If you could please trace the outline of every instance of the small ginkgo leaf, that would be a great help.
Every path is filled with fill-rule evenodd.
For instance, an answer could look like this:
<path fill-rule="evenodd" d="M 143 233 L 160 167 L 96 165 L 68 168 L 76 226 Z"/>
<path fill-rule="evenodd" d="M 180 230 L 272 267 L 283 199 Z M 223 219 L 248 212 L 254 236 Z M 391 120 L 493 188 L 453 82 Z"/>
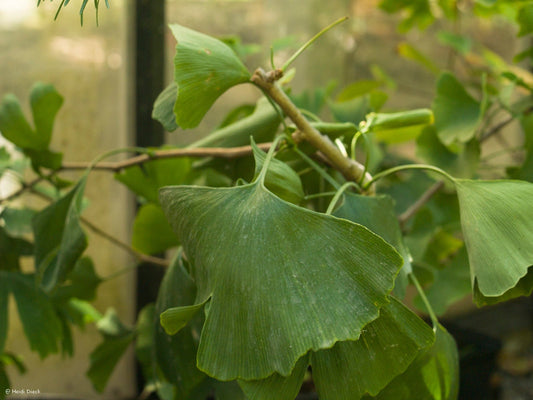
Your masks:
<path fill-rule="evenodd" d="M 394 201 L 389 195 L 369 196 L 364 196 L 351 193 L 346 193 L 342 204 L 334 213 L 334 215 L 362 225 L 366 227 L 381 237 L 395 248 L 403 258 L 403 266 L 401 271 L 397 278 L 394 290 L 395 295 L 399 298 L 404 298 L 408 280 L 407 275 L 412 271 L 411 260 L 411 256 L 407 247 L 404 243 L 400 227 L 395 212 L 394 205 Z"/>
<path fill-rule="evenodd" d="M 466 142 L 473 138 L 481 118 L 482 114 L 481 104 L 469 95 L 468 93 L 458 80 L 451 73 L 445 72 L 439 78 L 437 82 L 437 93 L 434 101 L 433 108 L 435 116 L 435 125 L 439 138 L 445 145 L 449 145 L 456 141 L 459 142 Z"/>
<path fill-rule="evenodd" d="M 455 180 L 460 205 L 461 223 L 467 249 L 471 272 L 472 286 L 479 291 L 482 296 L 496 298 L 509 299 L 508 292 L 514 288 L 513 297 L 530 294 L 533 288 L 530 268 L 533 264 L 533 209 L 532 205 L 533 193 L 533 183 L 507 180 L 489 181 L 467 180 Z"/>
<path fill-rule="evenodd" d="M 364 227 L 346 220 L 304 209 L 282 200 L 266 189 L 263 182 L 266 170 L 254 183 L 232 188 L 213 188 L 193 186 L 166 187 L 160 190 L 161 204 L 190 261 L 198 291 L 197 304 L 211 297 L 198 351 L 198 368 L 220 380 L 259 380 L 276 373 L 286 376 L 290 374 L 298 360 L 310 350 L 328 348 L 338 341 L 357 339 L 363 327 L 378 317 L 380 308 L 386 304 L 402 261 L 393 247 Z"/>
<path fill-rule="evenodd" d="M 432 329 L 422 320 L 398 301 L 391 297 L 391 303 L 381 308 L 380 317 L 366 326 L 357 341 L 345 341 L 337 343 L 333 348 L 320 351 L 312 354 L 312 362 L 313 378 L 320 396 L 332 400 L 358 399 L 366 393 L 376 395 L 397 376 L 405 371 L 421 350 L 431 346 L 435 338 Z"/>
<path fill-rule="evenodd" d="M 272 192 L 284 200 L 296 204 L 300 204 L 305 196 L 302 184 L 299 176 L 289 165 L 275 158 L 270 161 L 265 179 L 265 186 Z M 252 146 L 255 163 L 256 177 L 262 168 L 266 158 L 266 153 L 257 147 L 252 138 Z"/>
<path fill-rule="evenodd" d="M 294 400 L 299 392 L 305 376 L 309 362 L 309 356 L 305 354 L 297 363 L 289 376 L 285 377 L 276 373 L 265 379 L 254 381 L 239 381 L 239 384 L 244 393 L 249 400 Z"/>
<path fill-rule="evenodd" d="M 250 73 L 229 46 L 216 39 L 201 33 L 173 23 L 170 27 L 177 41 L 175 62 L 175 78 L 178 88 L 177 98 L 174 107 L 177 125 L 185 129 L 192 128 L 198 125 L 203 117 L 220 95 L 233 86 L 249 81 Z"/>
<path fill-rule="evenodd" d="M 202 303 L 185 306 L 169 308 L 160 315 L 160 320 L 161 324 L 165 330 L 168 335 L 173 335 L 179 331 L 196 315 L 198 311 L 202 309 L 206 302 L 202 302 Z"/>
<path fill-rule="evenodd" d="M 165 88 L 158 96 L 155 101 L 152 112 L 152 118 L 160 122 L 166 131 L 171 132 L 175 131 L 178 127 L 176 121 L 176 117 L 174 113 L 174 106 L 177 96 L 178 88 L 177 90 L 177 83 L 173 82 Z"/>
<path fill-rule="evenodd" d="M 459 358 L 455 341 L 449 333 L 440 325 L 435 328 L 435 340 L 434 344 L 420 353 L 403 374 L 396 377 L 375 397 L 365 396 L 364 400 L 374 399 L 379 400 L 402 400 L 423 399 L 446 400 L 457 400 L 459 385 Z"/>

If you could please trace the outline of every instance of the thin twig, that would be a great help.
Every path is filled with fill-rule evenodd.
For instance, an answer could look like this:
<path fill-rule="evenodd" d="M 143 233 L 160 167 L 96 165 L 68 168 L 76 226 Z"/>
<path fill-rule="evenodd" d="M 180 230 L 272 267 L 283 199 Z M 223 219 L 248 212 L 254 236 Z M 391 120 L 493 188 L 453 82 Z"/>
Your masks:
<path fill-rule="evenodd" d="M 494 126 L 482 136 L 478 141 L 482 142 L 486 140 L 503 129 L 506 126 L 513 122 L 516 118 L 512 116 L 502 121 L 496 125 Z"/>
<path fill-rule="evenodd" d="M 150 161 L 162 159 L 186 157 L 207 157 L 224 158 L 228 159 L 237 158 L 252 154 L 252 149 L 250 145 L 237 147 L 227 148 L 194 148 L 174 149 L 156 150 L 149 154 L 145 154 L 129 158 L 123 161 L 111 162 L 100 162 L 94 165 L 92 169 L 99 170 L 107 170 L 117 172 L 123 169 L 145 163 Z M 64 162 L 60 170 L 70 170 L 85 169 L 91 164 L 88 162 Z M 262 143 L 257 146 L 266 152 L 271 147 L 272 143 Z"/>
<path fill-rule="evenodd" d="M 12 193 L 5 197 L 0 199 L 0 204 L 11 200 L 19 196 L 23 193 L 28 190 L 32 190 L 36 185 L 49 178 L 54 174 L 52 173 L 46 176 L 40 176 L 36 178 L 29 182 L 23 182 L 21 183 L 21 187 Z"/>
<path fill-rule="evenodd" d="M 399 215 L 398 219 L 401 226 L 402 226 L 420 210 L 436 193 L 444 187 L 444 181 L 440 180 L 434 184 L 423 193 L 406 211 Z"/>

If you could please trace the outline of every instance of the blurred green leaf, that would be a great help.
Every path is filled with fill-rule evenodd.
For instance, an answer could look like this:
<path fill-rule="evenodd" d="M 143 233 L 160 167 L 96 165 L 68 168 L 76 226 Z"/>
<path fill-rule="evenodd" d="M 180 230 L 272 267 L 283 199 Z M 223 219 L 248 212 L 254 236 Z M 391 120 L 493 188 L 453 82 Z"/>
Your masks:
<path fill-rule="evenodd" d="M 32 88 L 30 98 L 30 102 L 32 110 L 35 127 L 36 140 L 34 141 L 34 145 L 29 147 L 30 149 L 41 150 L 46 150 L 49 146 L 52 135 L 53 126 L 56 115 L 63 103 L 63 98 L 51 84 L 37 83 Z"/>
<path fill-rule="evenodd" d="M 445 31 L 440 31 L 437 35 L 439 42 L 450 47 L 459 53 L 464 55 L 468 53 L 471 49 L 472 45 L 472 41 L 469 37 L 451 32 Z"/>
<path fill-rule="evenodd" d="M 380 310 L 379 318 L 367 325 L 358 340 L 339 342 L 331 349 L 322 350 L 312 354 L 312 362 L 313 378 L 320 396 L 332 400 L 359 399 L 366 393 L 377 394 L 398 375 L 404 372 L 422 349 L 426 349 L 432 345 L 435 339 L 432 329 L 422 320 L 398 301 L 391 297 L 391 302 Z"/>
<path fill-rule="evenodd" d="M 413 46 L 406 42 L 403 42 L 399 44 L 397 49 L 400 56 L 404 57 L 404 58 L 415 62 L 429 71 L 436 75 L 440 73 L 440 69 L 435 63 Z"/>
<path fill-rule="evenodd" d="M 522 7 L 521 7 L 518 13 L 517 17 L 517 21 L 520 27 L 518 34 L 518 36 L 524 36 L 529 34 L 533 32 L 533 4 L 526 4 Z"/>
<path fill-rule="evenodd" d="M 456 180 L 456 186 L 459 199 L 462 227 L 469 259 L 474 290 L 479 292 L 475 300 L 480 306 L 487 301 L 496 302 L 513 297 L 529 295 L 533 289 L 532 273 L 529 269 L 533 264 L 533 241 L 530 236 L 533 231 L 533 208 L 530 203 L 533 196 L 533 183 L 521 181 L 490 181 Z M 487 298 L 484 302 L 479 295 Z"/>
<path fill-rule="evenodd" d="M 83 257 L 77 261 L 72 271 L 66 276 L 67 283 L 59 287 L 52 293 L 55 300 L 64 301 L 73 298 L 90 301 L 95 299 L 97 288 L 102 281 L 102 279 L 96 273 L 92 260 L 88 257 Z"/>
<path fill-rule="evenodd" d="M 383 84 L 379 81 L 369 80 L 361 80 L 353 83 L 344 88 L 339 94 L 336 99 L 337 102 L 342 102 L 350 100 L 370 93 L 381 86 Z"/>
<path fill-rule="evenodd" d="M 250 75 L 246 68 L 232 50 L 224 43 L 211 37 L 179 25 L 173 23 L 170 27 L 177 41 L 175 61 L 175 78 L 178 88 L 178 93 L 174 108 L 177 124 L 184 129 L 192 128 L 198 125 L 205 114 L 220 95 L 235 85 L 249 81 Z"/>
<path fill-rule="evenodd" d="M 152 118 L 160 122 L 166 131 L 171 132 L 175 131 L 178 127 L 175 114 L 174 113 L 174 105 L 176 101 L 178 90 L 176 82 L 173 82 L 165 88 L 158 96 L 155 101 L 152 112 Z"/>
<path fill-rule="evenodd" d="M 35 274 L 23 274 L 16 272 L 0 271 L 0 282 L 4 281 L 9 290 L 13 296 L 17 305 L 18 313 L 26 336 L 30 344 L 31 349 L 37 352 L 42 359 L 52 353 L 57 353 L 59 349 L 59 342 L 62 337 L 62 327 L 61 322 L 56 313 L 49 297 L 35 284 Z"/>
<path fill-rule="evenodd" d="M 422 158 L 425 162 L 443 169 L 454 176 L 464 178 L 469 178 L 474 177 L 477 172 L 480 156 L 480 144 L 475 138 L 462 145 L 456 146 L 457 151 L 451 151 L 440 141 L 435 128 L 433 126 L 426 127 L 416 140 L 416 152 L 418 157 Z"/>
<path fill-rule="evenodd" d="M 403 19 L 399 26 L 400 31 L 405 32 L 415 26 L 421 29 L 423 29 L 430 25 L 434 20 L 434 18 L 431 12 L 431 8 L 428 0 L 383 0 L 379 3 L 379 7 L 386 12 L 391 13 L 397 13 L 401 11 L 403 12 Z"/>
<path fill-rule="evenodd" d="M 87 238 L 80 225 L 80 218 L 83 206 L 83 196 L 88 175 L 84 175 L 73 189 L 64 196 L 41 211 L 33 219 L 33 229 L 35 240 L 35 264 L 41 280 L 41 285 L 45 291 L 50 291 L 59 283 L 63 282 L 87 247 Z"/>
<path fill-rule="evenodd" d="M 384 389 L 376 397 L 365 396 L 364 399 L 390 400 L 413 399 L 457 400 L 459 385 L 459 359 L 456 344 L 453 338 L 440 324 L 436 329 L 436 339 L 433 346 L 421 352 L 404 373 L 398 376 Z"/>
<path fill-rule="evenodd" d="M 139 165 L 127 168 L 115 174 L 115 179 L 126 185 L 132 191 L 137 195 L 142 197 L 148 201 L 153 203 L 158 204 L 158 192 L 159 188 L 169 185 L 177 185 L 185 182 L 191 168 L 191 161 L 187 158 L 171 158 L 149 161 L 140 166 Z"/>
<path fill-rule="evenodd" d="M 435 116 L 435 125 L 438 136 L 443 143 L 448 146 L 454 142 L 469 142 L 474 136 L 481 119 L 481 104 L 471 97 L 453 74 L 445 72 L 439 76 L 437 83 L 437 93 L 433 105 L 433 109 Z"/>
<path fill-rule="evenodd" d="M 366 115 L 371 111 L 369 96 L 355 97 L 353 99 L 341 102 L 336 102 L 328 101 L 328 106 L 335 120 L 341 122 L 351 122 L 357 126 L 361 121 L 365 120 Z"/>
<path fill-rule="evenodd" d="M 261 178 L 253 183 L 232 188 L 215 188 L 180 186 L 163 188 L 160 192 L 161 203 L 170 222 L 182 243 L 193 268 L 198 291 L 196 304 L 211 297 L 198 351 L 198 367 L 223 381 L 238 378 L 246 380 L 262 379 L 276 372 L 288 376 L 299 358 L 309 350 L 329 347 L 338 341 L 356 338 L 363 327 L 378 316 L 379 309 L 386 301 L 402 261 L 394 249 L 364 227 L 342 219 L 313 212 L 281 200 L 266 189 Z M 381 265 L 378 272 L 374 265 Z"/>
<path fill-rule="evenodd" d="M 32 232 L 32 227 L 31 223 L 32 219 L 36 214 L 36 211 L 32 209 L 26 207 L 22 208 L 16 208 L 6 207 L 1 211 L 0 215 L 0 219 L 3 220 L 4 226 L 5 231 L 10 235 L 14 237 L 21 238 L 25 235 Z"/>
<path fill-rule="evenodd" d="M 149 203 L 142 206 L 137 213 L 133 224 L 132 247 L 141 252 L 147 254 L 153 254 L 162 252 L 172 247 L 177 247 L 179 243 L 166 218 L 163 211 L 160 206 L 152 203 Z"/>

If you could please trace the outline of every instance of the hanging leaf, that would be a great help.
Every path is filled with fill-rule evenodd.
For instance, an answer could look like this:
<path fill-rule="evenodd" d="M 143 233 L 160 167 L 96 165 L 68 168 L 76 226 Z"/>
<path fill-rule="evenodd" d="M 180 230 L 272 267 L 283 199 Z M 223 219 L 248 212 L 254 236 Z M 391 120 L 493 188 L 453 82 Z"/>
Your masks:
<path fill-rule="evenodd" d="M 174 104 L 175 104 L 178 92 L 177 84 L 173 82 L 165 88 L 157 97 L 154 104 L 152 114 L 152 118 L 160 122 L 166 131 L 171 132 L 175 131 L 178 127 L 176 120 L 176 116 L 174 113 Z"/>
<path fill-rule="evenodd" d="M 461 222 L 470 264 L 473 288 L 478 294 L 476 301 L 480 306 L 487 301 L 496 302 L 530 294 L 533 288 L 533 274 L 528 270 L 533 264 L 533 242 L 530 237 L 533 230 L 533 208 L 530 203 L 533 196 L 533 184 L 521 181 L 491 181 L 455 180 L 460 206 Z"/>
<path fill-rule="evenodd" d="M 455 342 L 453 338 L 440 324 L 435 330 L 436 338 L 433 346 L 421 352 L 404 373 L 398 376 L 384 389 L 376 397 L 364 396 L 365 400 L 373 399 L 380 400 L 402 400 L 421 399 L 444 400 L 457 400 L 459 385 L 459 359 Z"/>
<path fill-rule="evenodd" d="M 160 206 L 152 203 L 149 203 L 142 206 L 139 210 L 135 218 L 133 226 L 132 245 L 133 248 L 145 254 L 153 254 L 162 252 L 172 247 L 178 246 L 179 244 Z"/>
<path fill-rule="evenodd" d="M 296 172 L 284 162 L 274 158 L 270 162 L 265 179 L 265 185 L 268 189 L 282 199 L 295 204 L 300 204 L 303 200 L 305 196 L 300 178 Z M 256 177 L 260 173 L 266 158 L 266 153 L 257 147 L 252 138 L 252 145 L 255 162 L 255 171 Z"/>
<path fill-rule="evenodd" d="M 15 272 L 0 271 L 0 280 L 9 290 L 1 292 L 6 293 L 11 292 L 16 302 L 19 316 L 26 336 L 30 344 L 31 349 L 37 352 L 42 359 L 48 355 L 59 351 L 59 342 L 62 337 L 62 329 L 61 322 L 56 313 L 50 299 L 39 287 L 35 285 L 35 275 L 31 274 L 23 274 Z"/>
<path fill-rule="evenodd" d="M 173 23 L 170 27 L 177 41 L 175 62 L 175 78 L 178 88 L 177 98 L 174 108 L 177 124 L 184 129 L 193 128 L 197 126 L 215 101 L 227 90 L 235 85 L 249 81 L 250 75 L 246 68 L 229 46 L 214 38 Z"/>
<path fill-rule="evenodd" d="M 182 184 L 186 179 L 191 167 L 191 161 L 187 158 L 171 158 L 169 159 L 162 159 L 150 161 L 145 163 L 141 166 L 138 165 L 124 169 L 114 175 L 115 179 L 126 185 L 132 191 L 137 195 L 143 197 L 148 201 L 153 203 L 158 204 L 158 189 L 164 186 Z"/>
<path fill-rule="evenodd" d="M 88 175 L 84 175 L 73 189 L 57 201 L 38 213 L 33 220 L 33 228 L 35 239 L 35 263 L 41 279 L 41 285 L 45 291 L 51 291 L 56 285 L 64 280 L 84 251 L 87 246 L 87 238 L 80 225 L 80 217 L 83 206 L 83 195 Z"/>
<path fill-rule="evenodd" d="M 441 74 L 437 82 L 437 93 L 433 105 L 433 109 L 435 116 L 435 125 L 439 139 L 447 146 L 455 142 L 467 142 L 473 138 L 482 116 L 480 103 L 471 97 L 458 80 L 450 73 L 446 72 Z"/>
<path fill-rule="evenodd" d="M 182 243 L 193 268 L 193 275 L 198 288 L 197 305 L 211 297 L 198 351 L 198 367 L 219 380 L 253 380 L 265 378 L 276 372 L 286 376 L 291 372 L 297 360 L 308 351 L 330 347 L 337 341 L 356 339 L 365 325 L 377 318 L 380 307 L 387 303 L 387 295 L 392 289 L 394 279 L 402 263 L 401 259 L 391 246 L 362 226 L 344 220 L 310 211 L 281 200 L 263 187 L 264 172 L 255 183 L 232 188 L 213 188 L 186 186 L 161 188 L 160 198 L 167 217 Z"/>
<path fill-rule="evenodd" d="M 432 329 L 423 321 L 398 301 L 391 297 L 391 302 L 381 309 L 379 318 L 367 325 L 357 341 L 348 341 L 338 342 L 333 348 L 313 353 L 312 358 L 313 378 L 318 390 L 319 396 L 331 400 L 360 399 L 365 393 L 376 395 L 397 376 L 405 371 L 421 350 L 427 348 L 433 344 L 435 338 Z"/>
<path fill-rule="evenodd" d="M 175 386 L 177 398 L 188 399 L 195 389 L 207 382 L 207 376 L 196 367 L 196 356 L 198 345 L 198 337 L 203 321 L 199 316 L 189 324 L 189 326 L 172 336 L 167 335 L 157 319 L 155 335 L 155 355 L 158 365 L 166 379 Z M 196 289 L 192 280 L 187 273 L 181 254 L 177 255 L 167 270 L 161 284 L 156 304 L 156 316 L 172 307 L 184 306 L 193 303 L 196 296 Z"/>
<path fill-rule="evenodd" d="M 104 339 L 102 343 L 94 350 L 90 353 L 90 367 L 86 374 L 91 381 L 94 387 L 98 392 L 102 392 L 105 388 L 109 379 L 117 364 L 135 337 L 135 332 L 120 322 L 114 310 L 110 309 L 102 319 L 98 321 L 97 326 Z"/>
<path fill-rule="evenodd" d="M 291 374 L 287 377 L 282 376 L 278 374 L 274 374 L 266 379 L 255 381 L 239 381 L 240 386 L 249 400 L 294 400 L 299 392 L 305 376 L 309 362 L 309 358 L 306 354 L 297 362 Z"/>
<path fill-rule="evenodd" d="M 398 298 L 403 298 L 408 284 L 407 274 L 412 271 L 411 262 L 411 256 L 403 241 L 402 234 L 394 208 L 394 201 L 389 195 L 371 196 L 364 196 L 351 193 L 347 193 L 344 197 L 344 201 L 340 207 L 334 212 L 334 215 L 362 225 L 366 227 L 381 237 L 395 248 L 403 258 L 403 264 L 402 269 L 396 280 L 394 291 Z"/>

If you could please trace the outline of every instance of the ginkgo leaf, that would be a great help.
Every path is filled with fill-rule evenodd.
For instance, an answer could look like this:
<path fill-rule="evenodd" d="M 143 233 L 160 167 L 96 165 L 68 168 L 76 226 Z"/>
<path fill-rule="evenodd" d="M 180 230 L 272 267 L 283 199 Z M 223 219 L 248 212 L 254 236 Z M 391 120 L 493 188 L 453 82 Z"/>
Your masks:
<path fill-rule="evenodd" d="M 276 372 L 284 376 L 289 375 L 298 359 L 309 351 L 332 347 L 337 341 L 357 339 L 363 327 L 378 317 L 380 308 L 386 304 L 402 261 L 397 252 L 381 238 L 362 226 L 346 220 L 304 209 L 282 200 L 267 190 L 263 183 L 265 172 L 254 183 L 232 188 L 212 188 L 192 186 L 167 187 L 160 190 L 161 204 L 189 259 L 198 290 L 196 304 L 210 299 L 198 350 L 198 368 L 221 380 L 254 380 L 266 378 Z"/>
<path fill-rule="evenodd" d="M 175 78 L 178 88 L 177 98 L 174 107 L 177 124 L 184 129 L 192 128 L 198 125 L 205 114 L 220 95 L 230 88 L 240 83 L 249 82 L 250 74 L 231 48 L 219 40 L 179 25 L 174 24 L 169 26 L 177 41 L 175 62 Z"/>
<path fill-rule="evenodd" d="M 176 117 L 174 113 L 174 106 L 177 96 L 178 88 L 177 90 L 177 83 L 173 82 L 165 88 L 158 96 L 154 103 L 152 114 L 152 118 L 160 122 L 166 131 L 171 132 L 175 131 L 178 127 L 176 121 Z"/>
<path fill-rule="evenodd" d="M 411 261 L 411 257 L 408 249 L 404 243 L 400 227 L 395 212 L 394 205 L 394 201 L 389 195 L 369 196 L 364 196 L 351 193 L 346 193 L 342 204 L 334 213 L 334 215 L 361 224 L 380 236 L 395 248 L 403 258 L 403 266 L 401 271 L 397 278 L 394 290 L 398 298 L 403 298 L 408 284 L 407 274 L 412 271 Z"/>
<path fill-rule="evenodd" d="M 532 205 L 533 193 L 533 184 L 528 182 L 505 180 L 490 181 L 468 180 L 455 180 L 460 206 L 461 223 L 467 249 L 471 272 L 472 286 L 479 294 L 495 301 L 507 299 L 530 294 L 533 289 L 533 272 L 529 270 L 533 263 L 533 209 Z"/>
<path fill-rule="evenodd" d="M 239 381 L 239 384 L 244 393 L 249 400 L 294 400 L 298 394 L 302 385 L 309 362 L 309 356 L 305 354 L 297 363 L 289 376 L 285 377 L 276 373 L 265 379 L 254 381 Z"/>
<path fill-rule="evenodd" d="M 482 109 L 480 103 L 471 97 L 454 75 L 446 72 L 439 77 L 437 84 L 437 93 L 434 101 L 433 108 L 435 116 L 435 125 L 439 138 L 445 145 L 449 145 L 456 141 L 459 142 L 466 142 L 473 138 L 482 116 Z"/>
<path fill-rule="evenodd" d="M 302 184 L 299 176 L 289 165 L 275 158 L 271 160 L 268 171 L 265 178 L 265 186 L 272 192 L 282 199 L 295 204 L 300 204 L 305 196 Z M 252 138 L 252 146 L 255 163 L 256 176 L 258 175 L 264 164 L 266 157 L 266 153 L 257 147 Z"/>
<path fill-rule="evenodd" d="M 455 341 L 451 335 L 440 325 L 435 328 L 435 341 L 433 345 L 420 353 L 404 373 L 398 376 L 375 397 L 365 396 L 364 399 L 391 400 L 432 399 L 437 400 L 457 400 L 459 385 L 459 358 Z"/>
<path fill-rule="evenodd" d="M 338 342 L 333 348 L 319 351 L 312 354 L 312 363 L 313 377 L 320 397 L 332 400 L 358 399 L 366 393 L 376 395 L 397 376 L 405 371 L 421 350 L 432 345 L 435 337 L 431 328 L 417 316 L 398 301 L 391 297 L 391 303 L 381 308 L 380 317 L 366 326 L 357 341 L 348 341 Z"/>

